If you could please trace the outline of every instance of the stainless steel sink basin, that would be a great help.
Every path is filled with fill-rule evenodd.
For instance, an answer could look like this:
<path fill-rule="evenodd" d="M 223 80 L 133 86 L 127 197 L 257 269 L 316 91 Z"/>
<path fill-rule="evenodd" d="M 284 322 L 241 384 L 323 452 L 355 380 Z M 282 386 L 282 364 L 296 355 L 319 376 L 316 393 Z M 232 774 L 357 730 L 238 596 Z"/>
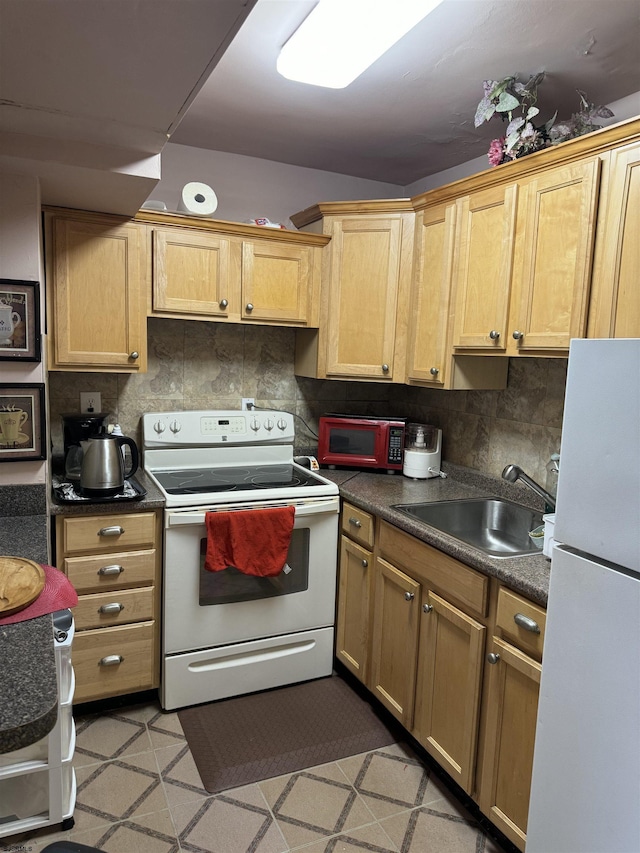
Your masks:
<path fill-rule="evenodd" d="M 529 536 L 529 532 L 543 523 L 541 514 L 513 502 L 499 498 L 477 498 L 435 502 L 396 505 L 392 508 L 441 531 L 491 556 L 501 558 L 541 553 Z"/>

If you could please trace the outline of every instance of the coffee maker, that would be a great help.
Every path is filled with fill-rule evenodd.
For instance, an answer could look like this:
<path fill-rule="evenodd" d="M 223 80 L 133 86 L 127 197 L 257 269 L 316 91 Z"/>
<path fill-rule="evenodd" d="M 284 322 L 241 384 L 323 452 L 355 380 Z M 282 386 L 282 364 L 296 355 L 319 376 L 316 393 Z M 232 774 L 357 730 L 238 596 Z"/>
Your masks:
<path fill-rule="evenodd" d="M 82 442 L 104 431 L 109 413 L 75 413 L 75 414 L 62 414 L 64 449 L 64 468 L 65 478 L 74 483 L 79 483 L 80 479 L 83 455 Z"/>

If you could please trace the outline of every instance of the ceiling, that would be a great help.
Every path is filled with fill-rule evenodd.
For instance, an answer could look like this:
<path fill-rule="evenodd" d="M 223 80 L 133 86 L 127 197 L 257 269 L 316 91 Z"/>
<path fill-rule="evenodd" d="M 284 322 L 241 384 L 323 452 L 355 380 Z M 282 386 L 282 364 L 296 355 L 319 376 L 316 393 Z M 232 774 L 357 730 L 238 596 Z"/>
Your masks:
<path fill-rule="evenodd" d="M 608 103 L 640 90 L 640 3 L 636 0 L 446 0 L 345 90 L 331 90 L 292 82 L 279 76 L 274 68 L 279 50 L 315 5 L 315 0 L 259 0 L 170 139 L 175 143 L 228 152 L 408 186 L 418 179 L 482 155 L 501 126 L 498 118 L 475 130 L 474 113 L 483 93 L 482 82 L 520 72 L 524 79 L 543 69 L 547 75 L 538 92 L 542 118 L 549 119 L 557 107 L 559 118 L 568 118 L 580 105 L 575 89 L 583 89 L 595 104 Z"/>
<path fill-rule="evenodd" d="M 0 170 L 38 175 L 44 203 L 132 215 L 150 195 L 160 178 L 160 154 L 168 141 L 408 186 L 418 179 L 484 154 L 500 125 L 494 122 L 475 130 L 473 119 L 484 79 L 546 70 L 547 78 L 540 88 L 539 105 L 547 118 L 555 108 L 565 118 L 579 105 L 574 88 L 584 89 L 595 103 L 609 103 L 640 90 L 640 0 L 447 0 L 346 90 L 328 90 L 287 81 L 274 70 L 278 51 L 315 4 L 313 0 L 0 0 Z"/>
<path fill-rule="evenodd" d="M 38 175 L 44 203 L 129 214 L 135 213 L 156 185 L 160 176 L 160 152 L 195 96 L 257 0 L 0 0 L 0 168 L 8 171 Z"/>

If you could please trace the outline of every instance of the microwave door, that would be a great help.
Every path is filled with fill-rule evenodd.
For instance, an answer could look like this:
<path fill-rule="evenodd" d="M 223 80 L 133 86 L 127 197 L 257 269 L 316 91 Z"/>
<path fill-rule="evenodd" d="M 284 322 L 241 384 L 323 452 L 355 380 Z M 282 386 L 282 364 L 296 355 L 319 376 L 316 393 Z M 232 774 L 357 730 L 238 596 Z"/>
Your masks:
<path fill-rule="evenodd" d="M 371 427 L 355 425 L 345 426 L 331 426 L 329 431 L 328 456 L 327 461 L 338 464 L 351 464 L 376 466 L 385 455 L 384 448 L 384 433 L 382 428 L 378 425 Z"/>

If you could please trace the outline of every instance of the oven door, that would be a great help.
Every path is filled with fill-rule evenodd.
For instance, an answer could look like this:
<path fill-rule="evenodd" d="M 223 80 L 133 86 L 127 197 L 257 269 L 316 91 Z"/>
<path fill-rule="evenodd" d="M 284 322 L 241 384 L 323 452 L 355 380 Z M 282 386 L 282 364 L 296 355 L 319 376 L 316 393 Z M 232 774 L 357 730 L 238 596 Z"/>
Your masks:
<path fill-rule="evenodd" d="M 334 625 L 339 498 L 332 497 L 324 499 L 224 505 L 193 510 L 166 510 L 165 515 L 165 551 L 163 619 L 164 654 L 169 655 L 192 650 L 203 649 L 259 638 L 279 636 L 298 631 Z M 244 574 L 233 568 L 213 573 L 204 569 L 207 535 L 204 514 L 214 511 L 238 511 L 286 505 L 295 505 L 295 521 L 285 569 L 275 578 L 258 578 Z"/>

